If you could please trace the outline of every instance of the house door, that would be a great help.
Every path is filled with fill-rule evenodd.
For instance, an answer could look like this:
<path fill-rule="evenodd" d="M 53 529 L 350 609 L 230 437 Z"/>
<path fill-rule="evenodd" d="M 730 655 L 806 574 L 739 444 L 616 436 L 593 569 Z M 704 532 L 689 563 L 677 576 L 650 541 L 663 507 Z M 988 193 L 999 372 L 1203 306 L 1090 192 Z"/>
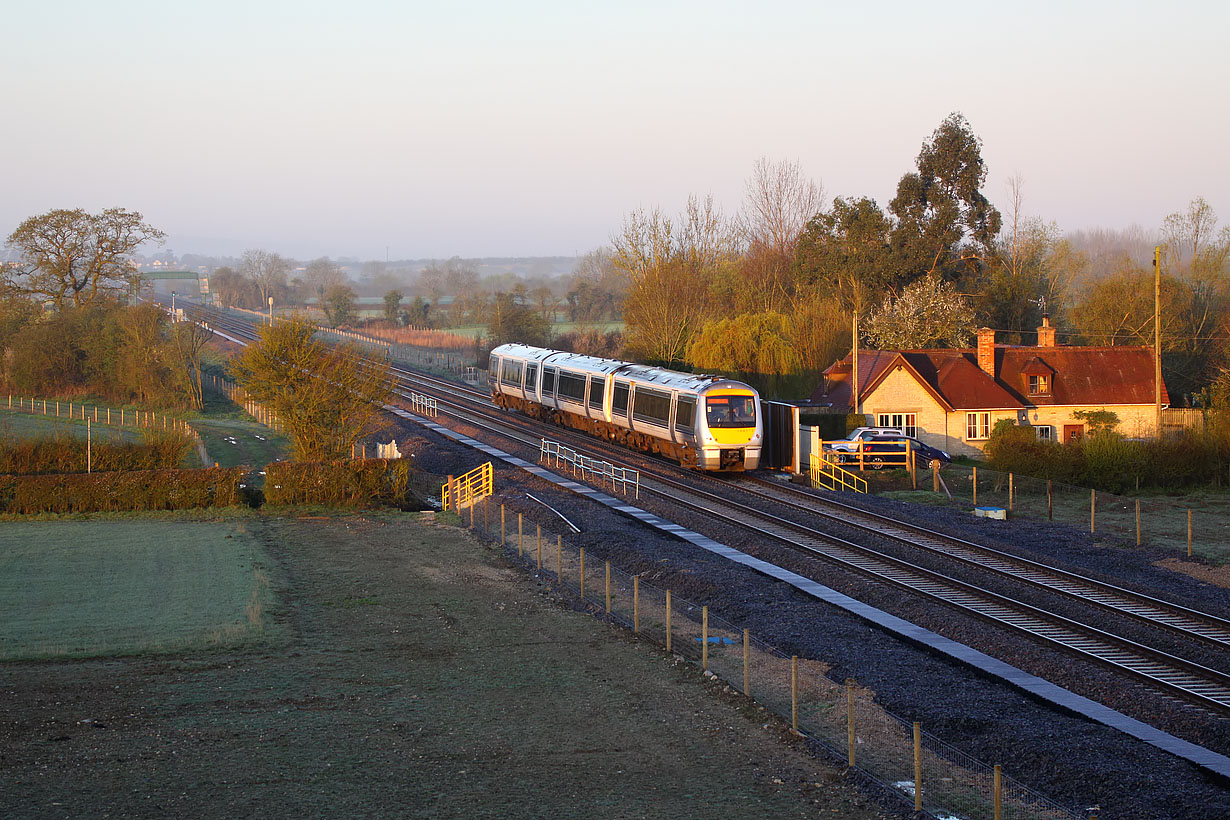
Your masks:
<path fill-rule="evenodd" d="M 1063 425 L 1063 441 L 1066 443 L 1080 440 L 1083 436 L 1083 425 Z"/>

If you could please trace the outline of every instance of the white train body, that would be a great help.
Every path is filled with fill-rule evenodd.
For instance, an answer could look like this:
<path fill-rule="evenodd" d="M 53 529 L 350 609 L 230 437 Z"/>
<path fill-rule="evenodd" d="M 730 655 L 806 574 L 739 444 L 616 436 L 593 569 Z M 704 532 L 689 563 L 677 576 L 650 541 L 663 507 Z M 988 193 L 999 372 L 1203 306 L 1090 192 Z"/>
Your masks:
<path fill-rule="evenodd" d="M 753 470 L 759 466 L 763 432 L 757 391 L 742 382 L 717 377 L 689 374 L 625 362 L 508 343 L 495 348 L 491 354 L 489 381 L 494 402 L 502 408 L 520 410 L 535 417 L 579 429 L 642 451 L 661 453 L 687 466 L 705 470 Z"/>

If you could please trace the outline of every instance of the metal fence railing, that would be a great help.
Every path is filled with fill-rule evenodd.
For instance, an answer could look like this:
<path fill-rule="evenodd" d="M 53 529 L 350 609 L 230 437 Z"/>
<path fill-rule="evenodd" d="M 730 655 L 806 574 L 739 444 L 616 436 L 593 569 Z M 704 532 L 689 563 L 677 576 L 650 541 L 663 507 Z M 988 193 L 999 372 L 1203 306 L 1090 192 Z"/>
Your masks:
<path fill-rule="evenodd" d="M 553 466 L 566 468 L 574 474 L 589 480 L 608 485 L 627 495 L 630 489 L 639 500 L 639 471 L 628 468 L 622 468 L 605 461 L 586 456 L 569 447 L 547 439 L 541 439 L 540 452 L 540 461 Z"/>
<path fill-rule="evenodd" d="M 868 484 L 866 480 L 837 464 L 830 451 L 822 453 L 811 453 L 809 475 L 813 488 L 840 491 L 848 490 L 863 493 L 868 493 Z"/>
<path fill-rule="evenodd" d="M 1001 768 L 979 761 L 875 704 L 874 694 L 851 679 L 840 683 L 826 677 L 830 666 L 822 660 L 791 657 L 702 607 L 597 559 L 558 534 L 543 533 L 543 523 L 483 502 L 480 513 L 471 508 L 468 525 L 502 547 L 513 562 L 582 601 L 594 615 L 607 618 L 693 662 L 781 717 L 799 734 L 813 738 L 840 759 L 938 817 L 985 818 L 989 820 L 1081 820 L 1086 816 L 1064 807 L 1002 773 Z"/>

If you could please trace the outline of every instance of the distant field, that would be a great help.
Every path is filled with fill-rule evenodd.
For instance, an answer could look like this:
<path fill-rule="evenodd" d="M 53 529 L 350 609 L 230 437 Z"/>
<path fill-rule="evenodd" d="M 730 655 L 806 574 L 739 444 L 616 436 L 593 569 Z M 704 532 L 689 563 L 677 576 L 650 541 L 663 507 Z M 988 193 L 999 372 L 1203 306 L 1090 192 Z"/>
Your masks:
<path fill-rule="evenodd" d="M 193 419 L 190 423 L 202 438 L 211 464 L 216 461 L 220 467 L 247 465 L 260 468 L 275 460 L 289 457 L 290 445 L 287 438 L 250 419 L 216 416 Z"/>
<path fill-rule="evenodd" d="M 243 522 L 100 520 L 5 523 L 0 530 L 0 660 L 64 657 L 91 657 L 246 645 L 272 639 L 270 564 Z"/>
<path fill-rule="evenodd" d="M 87 422 L 20 412 L 3 409 L 0 413 L 0 437 L 8 441 L 16 441 L 62 435 L 68 435 L 83 439 L 87 438 Z M 114 442 L 118 441 L 137 442 L 141 440 L 141 432 L 134 428 L 124 428 L 102 424 L 91 424 L 89 435 L 96 441 L 104 439 Z"/>

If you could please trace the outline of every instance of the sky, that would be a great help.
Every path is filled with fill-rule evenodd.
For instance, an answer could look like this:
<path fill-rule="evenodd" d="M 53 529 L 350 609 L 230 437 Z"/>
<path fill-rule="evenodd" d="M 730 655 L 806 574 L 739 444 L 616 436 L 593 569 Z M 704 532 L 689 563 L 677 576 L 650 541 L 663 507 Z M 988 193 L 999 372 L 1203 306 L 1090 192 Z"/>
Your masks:
<path fill-rule="evenodd" d="M 1222 2 L 948 2 L 611 2 L 335 2 L 45 0 L 10 4 L 0 54 L 0 237 L 24 219 L 56 208 L 129 208 L 169 235 L 166 246 L 181 254 L 263 248 L 303 259 L 323 255 L 384 259 L 583 254 L 609 242 L 628 213 L 639 208 L 681 212 L 689 195 L 712 195 L 728 215 L 737 211 L 756 160 L 796 162 L 832 196 L 870 196 L 885 207 L 927 138 L 950 112 L 961 111 L 981 140 L 989 173 L 984 193 L 1004 211 L 1009 176 L 1023 179 L 1024 211 L 1065 229 L 1156 227 L 1200 195 L 1230 224 L 1230 52 L 1225 43 L 1230 5 Z"/>

